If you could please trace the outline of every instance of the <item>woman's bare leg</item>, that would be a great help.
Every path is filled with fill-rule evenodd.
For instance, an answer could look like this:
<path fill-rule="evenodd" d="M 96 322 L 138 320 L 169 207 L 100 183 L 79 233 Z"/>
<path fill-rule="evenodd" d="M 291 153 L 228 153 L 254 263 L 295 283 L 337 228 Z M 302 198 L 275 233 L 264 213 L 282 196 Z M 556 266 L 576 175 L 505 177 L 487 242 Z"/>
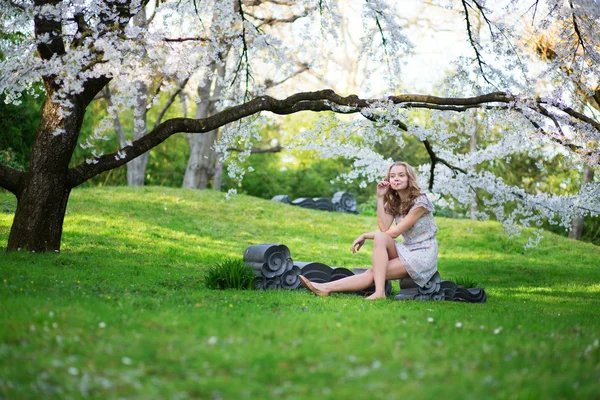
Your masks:
<path fill-rule="evenodd" d="M 313 292 L 316 296 L 326 296 L 332 292 L 344 292 L 359 291 L 372 285 L 373 283 L 373 277 L 371 269 L 364 272 L 365 273 L 350 276 L 337 280 L 325 283 L 319 283 L 311 282 L 301 275 L 300 278 L 302 285 Z"/>
<path fill-rule="evenodd" d="M 367 288 L 374 284 L 374 273 L 372 268 L 363 273 L 347 277 L 334 281 L 326 283 L 322 283 L 308 282 L 302 284 L 318 296 L 326 296 L 330 293 L 335 292 L 348 292 L 359 291 Z M 390 260 L 386 269 L 386 275 L 384 281 L 384 291 L 385 289 L 385 280 L 399 279 L 408 276 L 407 271 L 398 258 Z"/>
<path fill-rule="evenodd" d="M 394 240 L 384 232 L 378 232 L 374 238 L 372 257 L 372 262 L 373 280 L 375 284 L 375 292 L 366 299 L 370 300 L 386 298 L 385 289 L 385 283 L 386 279 L 399 279 L 408 276 L 406 269 L 400 262 Z M 391 260 L 397 260 L 393 264 Z"/>

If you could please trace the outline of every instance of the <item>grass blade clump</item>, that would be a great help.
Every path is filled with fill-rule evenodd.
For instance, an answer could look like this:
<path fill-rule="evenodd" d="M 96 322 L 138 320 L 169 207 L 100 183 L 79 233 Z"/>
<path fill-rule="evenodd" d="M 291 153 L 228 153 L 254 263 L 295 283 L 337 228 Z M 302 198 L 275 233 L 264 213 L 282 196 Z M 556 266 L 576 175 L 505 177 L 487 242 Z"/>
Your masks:
<path fill-rule="evenodd" d="M 475 288 L 480 287 L 480 286 L 479 282 L 475 279 L 469 277 L 463 276 L 459 276 L 453 281 L 458 285 L 463 286 L 466 288 Z"/>
<path fill-rule="evenodd" d="M 204 279 L 205 286 L 210 289 L 238 289 L 245 290 L 254 288 L 254 283 L 255 275 L 252 269 L 247 266 L 242 259 L 228 258 L 209 267 L 207 269 Z"/>

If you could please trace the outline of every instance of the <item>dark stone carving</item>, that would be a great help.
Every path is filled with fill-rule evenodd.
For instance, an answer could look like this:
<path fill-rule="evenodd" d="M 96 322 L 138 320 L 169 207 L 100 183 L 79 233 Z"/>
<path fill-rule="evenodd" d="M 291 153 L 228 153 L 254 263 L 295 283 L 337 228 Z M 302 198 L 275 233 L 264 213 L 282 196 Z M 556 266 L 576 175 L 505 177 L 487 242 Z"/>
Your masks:
<path fill-rule="evenodd" d="M 288 195 L 277 195 L 272 198 L 272 201 L 279 202 L 286 204 L 290 204 L 290 200 Z"/>
<path fill-rule="evenodd" d="M 303 262 L 297 261 L 293 264 L 301 269 L 301 274 L 311 281 L 318 283 L 325 283 L 331 281 L 332 268 L 322 263 L 316 262 Z"/>
<path fill-rule="evenodd" d="M 313 198 L 314 203 L 316 209 L 326 211 L 335 211 L 335 208 L 333 203 L 330 199 L 324 198 Z"/>
<path fill-rule="evenodd" d="M 347 192 L 342 191 L 340 192 L 336 192 L 331 200 L 327 198 L 298 198 L 292 201 L 290 201 L 289 195 L 278 195 L 273 197 L 272 201 L 280 202 L 285 204 L 289 204 L 305 208 L 322 210 L 327 211 L 332 211 L 345 212 L 357 214 L 356 208 L 357 204 L 355 196 Z"/>
<path fill-rule="evenodd" d="M 255 289 L 260 290 L 264 290 L 267 283 L 267 278 L 261 275 L 257 275 L 254 280 Z M 255 272 L 256 275 L 256 269 L 254 272 Z"/>
<path fill-rule="evenodd" d="M 340 192 L 336 192 L 332 198 L 332 202 L 336 208 L 337 211 L 341 211 L 346 212 L 357 214 L 356 208 L 357 204 L 356 198 L 351 194 L 347 192 L 342 191 Z"/>
<path fill-rule="evenodd" d="M 313 199 L 311 198 L 299 198 L 292 201 L 291 204 L 297 206 L 304 207 L 302 208 L 316 209 L 316 205 Z"/>
<path fill-rule="evenodd" d="M 411 278 L 403 278 L 400 282 L 400 294 L 395 297 L 395 300 L 426 300 L 449 301 L 458 301 L 474 303 L 483 303 L 487 301 L 487 296 L 483 288 L 467 288 L 450 281 L 442 281 L 439 272 L 436 272 L 432 278 L 423 287 L 419 287 Z"/>
<path fill-rule="evenodd" d="M 302 271 L 297 266 L 293 266 L 290 270 L 284 272 L 281 276 L 281 287 L 285 289 L 294 289 L 300 286 L 300 282 L 298 277 Z"/>
<path fill-rule="evenodd" d="M 248 267 L 252 268 L 256 276 L 255 281 L 255 287 L 258 289 L 273 289 L 280 288 L 293 289 L 297 288 L 300 284 L 298 277 L 300 270 L 294 267 L 290 254 L 289 248 L 281 244 L 262 244 L 250 246 L 244 251 L 244 260 Z"/>

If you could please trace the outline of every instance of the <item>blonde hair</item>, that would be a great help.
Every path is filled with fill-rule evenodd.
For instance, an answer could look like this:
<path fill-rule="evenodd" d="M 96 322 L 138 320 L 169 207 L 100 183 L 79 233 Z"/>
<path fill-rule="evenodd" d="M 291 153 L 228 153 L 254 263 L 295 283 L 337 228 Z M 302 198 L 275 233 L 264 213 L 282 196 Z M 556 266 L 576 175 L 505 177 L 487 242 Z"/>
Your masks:
<path fill-rule="evenodd" d="M 406 189 L 402 190 L 402 198 L 396 190 L 389 190 L 384 196 L 384 208 L 387 213 L 395 217 L 405 215 L 407 214 L 414 204 L 416 198 L 422 194 L 421 189 L 418 184 L 416 170 L 406 162 L 394 162 L 388 169 L 385 180 L 389 182 L 391 169 L 396 166 L 403 166 L 405 167 L 408 179 L 408 184 Z"/>

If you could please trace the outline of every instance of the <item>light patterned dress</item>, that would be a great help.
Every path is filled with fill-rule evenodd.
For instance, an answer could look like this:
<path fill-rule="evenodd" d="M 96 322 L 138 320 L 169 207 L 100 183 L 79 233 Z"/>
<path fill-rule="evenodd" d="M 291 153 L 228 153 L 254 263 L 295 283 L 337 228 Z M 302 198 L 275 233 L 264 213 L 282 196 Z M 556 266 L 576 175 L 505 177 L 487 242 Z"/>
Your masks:
<path fill-rule="evenodd" d="M 436 238 L 437 227 L 434 221 L 433 214 L 434 207 L 425 194 L 422 194 L 416 198 L 413 206 L 409 212 L 418 207 L 424 207 L 428 212 L 421 216 L 417 222 L 412 227 L 402 234 L 402 242 L 395 243 L 400 259 L 410 276 L 416 284 L 422 287 L 427 283 L 437 270 L 438 246 Z M 394 217 L 397 224 L 402 220 L 404 216 Z"/>

